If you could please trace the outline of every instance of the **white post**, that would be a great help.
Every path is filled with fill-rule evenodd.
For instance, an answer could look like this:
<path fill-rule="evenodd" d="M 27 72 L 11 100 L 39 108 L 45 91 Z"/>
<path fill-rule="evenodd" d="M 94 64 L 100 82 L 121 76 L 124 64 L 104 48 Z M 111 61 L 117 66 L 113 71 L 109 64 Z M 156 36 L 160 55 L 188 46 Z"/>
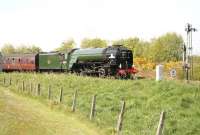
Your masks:
<path fill-rule="evenodd" d="M 156 81 L 160 81 L 163 80 L 163 76 L 164 72 L 163 74 L 164 66 L 162 65 L 157 65 L 156 68 Z"/>

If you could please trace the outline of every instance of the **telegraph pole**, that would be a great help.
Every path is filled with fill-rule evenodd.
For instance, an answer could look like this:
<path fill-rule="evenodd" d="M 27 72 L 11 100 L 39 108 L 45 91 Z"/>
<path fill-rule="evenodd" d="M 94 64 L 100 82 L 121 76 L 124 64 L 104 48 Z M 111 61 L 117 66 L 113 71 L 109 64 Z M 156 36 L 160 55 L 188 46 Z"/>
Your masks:
<path fill-rule="evenodd" d="M 185 30 L 187 33 L 187 37 L 186 44 L 184 44 L 183 49 L 183 60 L 185 75 L 185 79 L 189 81 L 190 80 L 193 78 L 193 63 L 192 48 L 193 50 L 192 45 L 192 32 L 196 32 L 197 30 L 197 29 L 192 27 L 192 25 L 188 23 L 189 24 L 186 24 Z"/>

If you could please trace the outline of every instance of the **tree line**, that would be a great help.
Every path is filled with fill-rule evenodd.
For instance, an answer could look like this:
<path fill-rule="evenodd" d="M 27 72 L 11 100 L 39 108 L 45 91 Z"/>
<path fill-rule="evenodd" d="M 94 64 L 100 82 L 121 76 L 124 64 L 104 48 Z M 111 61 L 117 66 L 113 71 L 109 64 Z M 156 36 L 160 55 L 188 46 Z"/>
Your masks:
<path fill-rule="evenodd" d="M 159 37 L 151 39 L 150 41 L 145 41 L 137 37 L 131 37 L 129 38 L 116 40 L 112 41 L 112 45 L 123 45 L 133 51 L 134 57 L 142 57 L 148 59 L 149 61 L 156 62 L 157 62 L 177 61 L 181 60 L 182 54 L 182 46 L 184 41 L 183 40 L 182 36 L 175 33 L 167 33 Z M 41 48 L 38 47 L 34 45 L 31 46 L 27 46 L 23 45 L 16 48 L 15 48 L 10 44 L 6 44 L 2 47 L 1 51 L 3 54 L 16 53 L 29 53 L 42 52 Z M 104 39 L 98 38 L 86 38 L 82 40 L 80 47 L 83 48 L 100 48 L 107 47 L 108 45 L 108 41 Z M 66 52 L 76 47 L 76 43 L 73 39 L 69 39 L 67 40 L 62 42 L 60 46 L 53 51 L 56 51 Z"/>
<path fill-rule="evenodd" d="M 11 44 L 9 43 L 8 43 L 4 44 L 4 45 L 1 49 L 1 53 L 5 55 L 17 53 L 37 53 L 42 51 L 43 50 L 39 47 L 35 45 L 20 45 L 19 47 L 15 47 Z"/>

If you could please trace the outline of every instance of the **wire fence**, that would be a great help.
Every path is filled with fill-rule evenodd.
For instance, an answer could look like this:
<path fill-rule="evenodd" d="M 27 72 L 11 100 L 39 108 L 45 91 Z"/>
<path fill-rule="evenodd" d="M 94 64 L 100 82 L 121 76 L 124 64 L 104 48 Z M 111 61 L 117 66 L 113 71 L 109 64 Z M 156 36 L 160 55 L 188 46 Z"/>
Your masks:
<path fill-rule="evenodd" d="M 74 90 L 74 92 L 69 94 L 70 93 L 66 94 L 66 93 L 63 86 L 54 86 L 50 84 L 49 83 L 47 87 L 43 87 L 46 86 L 39 82 L 36 83 L 29 80 L 24 80 L 14 79 L 13 80 L 11 76 L 7 77 L 4 76 L 1 81 L 1 85 L 19 94 L 21 94 L 33 97 L 37 99 L 38 98 L 44 100 L 48 100 L 46 101 L 51 102 L 55 105 L 58 105 L 63 104 L 61 105 L 72 106 L 67 110 L 73 113 L 75 113 L 79 107 L 83 105 L 81 102 L 78 107 L 77 103 L 78 99 L 81 98 L 78 90 Z M 114 124 L 113 130 L 113 134 L 120 135 L 124 134 L 123 133 L 124 122 L 123 124 L 124 118 L 124 115 L 129 112 L 126 112 L 126 101 L 122 99 L 120 106 L 118 114 L 116 114 L 116 124 Z M 97 100 L 98 94 L 94 94 L 92 97 L 87 97 L 87 99 L 91 100 L 89 101 L 90 103 L 85 105 L 88 111 L 86 111 L 87 113 L 86 117 L 92 122 L 96 117 L 96 115 L 99 111 L 103 111 L 97 109 L 98 103 L 97 105 Z M 157 128 L 156 135 L 161 135 L 163 134 L 164 124 L 166 113 L 167 112 L 162 111 L 160 115 L 160 119 Z M 55 92 L 55 88 L 59 88 L 59 92 Z M 68 99 L 67 101 L 66 103 L 66 99 Z"/>

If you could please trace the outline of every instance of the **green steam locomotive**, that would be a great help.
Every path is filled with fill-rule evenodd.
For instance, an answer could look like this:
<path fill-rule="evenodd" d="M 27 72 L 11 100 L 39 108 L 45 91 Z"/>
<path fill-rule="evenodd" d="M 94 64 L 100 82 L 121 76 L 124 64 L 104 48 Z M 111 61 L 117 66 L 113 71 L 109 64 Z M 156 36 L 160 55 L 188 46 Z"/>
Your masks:
<path fill-rule="evenodd" d="M 69 72 L 78 74 L 83 75 L 91 75 L 103 77 L 109 76 L 113 76 L 126 78 L 136 74 L 138 72 L 133 66 L 133 55 L 132 51 L 120 45 L 115 45 L 117 46 L 112 46 L 104 48 L 98 48 L 78 49 L 74 49 L 67 53 L 53 52 L 44 53 L 28 54 L 18 54 L 8 55 L 2 56 L 2 70 L 7 72 L 12 71 L 32 71 L 41 72 L 45 71 L 50 72 Z"/>

